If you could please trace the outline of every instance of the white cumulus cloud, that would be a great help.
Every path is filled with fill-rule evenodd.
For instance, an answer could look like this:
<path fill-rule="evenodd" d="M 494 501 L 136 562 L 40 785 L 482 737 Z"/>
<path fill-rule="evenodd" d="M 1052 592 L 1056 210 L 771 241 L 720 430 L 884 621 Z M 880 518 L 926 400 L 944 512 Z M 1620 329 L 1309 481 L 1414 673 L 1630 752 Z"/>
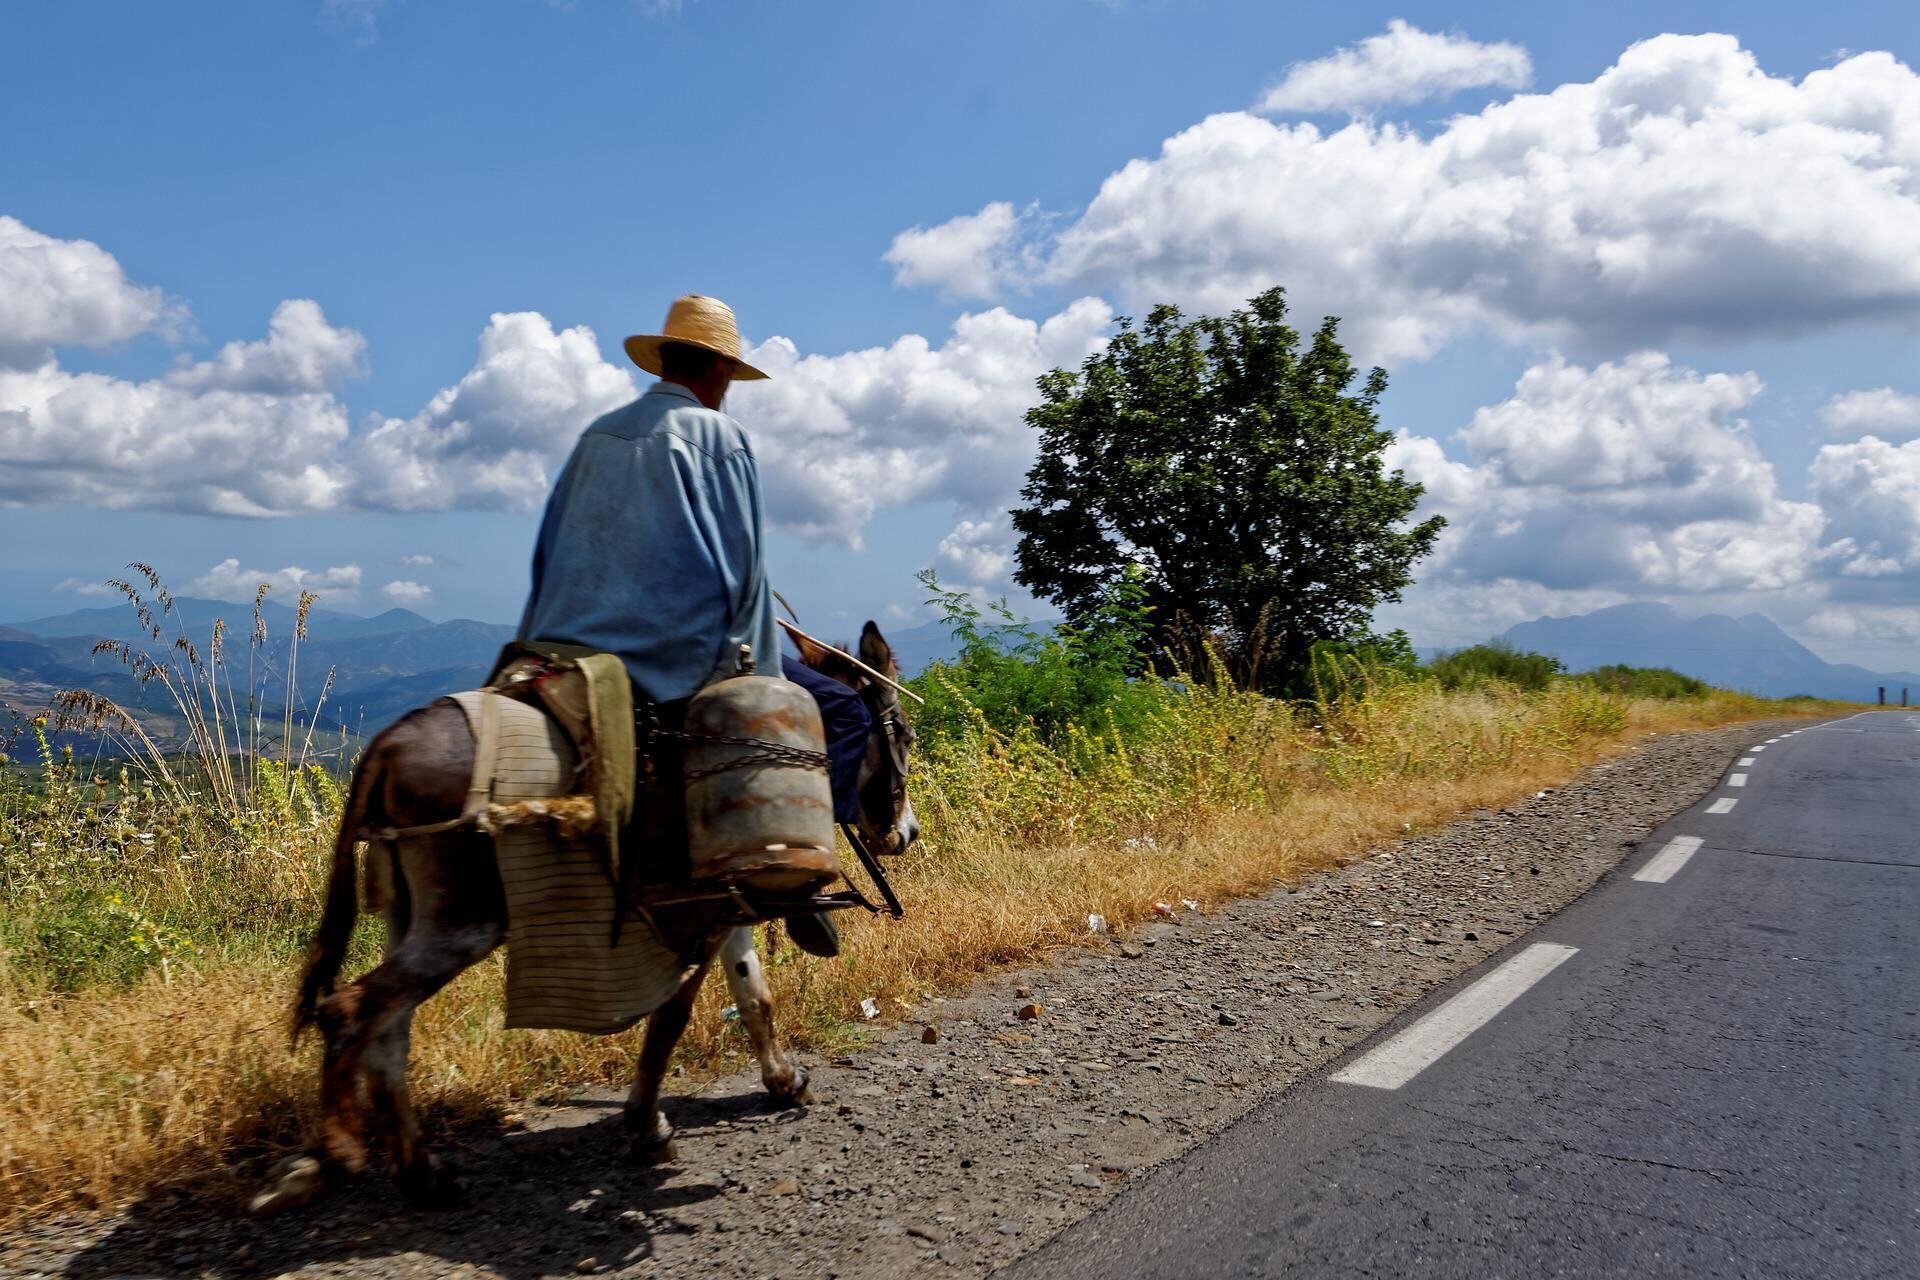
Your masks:
<path fill-rule="evenodd" d="M 1660 36 L 1632 46 L 1594 80 L 1520 95 L 1448 121 L 1432 133 L 1358 120 L 1334 131 L 1232 111 L 1207 118 L 1108 176 L 1079 217 L 1017 248 L 996 235 L 950 242 L 935 282 L 995 280 L 1017 261 L 1033 284 L 1113 297 L 1134 311 L 1162 300 L 1219 314 L 1275 283 L 1286 286 L 1304 323 L 1336 313 L 1363 359 L 1417 359 L 1476 332 L 1603 355 L 1694 339 L 1789 336 L 1849 322 L 1920 323 L 1920 76 L 1885 52 L 1859 54 L 1797 80 L 1767 74 L 1731 35 Z"/>
<path fill-rule="evenodd" d="M 1451 460 L 1437 441 L 1402 434 L 1389 449 L 1387 462 L 1428 487 L 1422 511 L 1443 513 L 1451 523 L 1421 577 L 1450 591 L 1505 582 L 1508 597 L 1523 583 L 1543 591 L 1586 593 L 1587 600 L 1667 592 L 1778 591 L 1808 579 L 1824 556 L 1821 507 L 1782 497 L 1771 465 L 1750 438 L 1740 414 L 1763 389 L 1753 374 L 1705 374 L 1674 366 L 1664 354 L 1648 352 L 1586 368 L 1555 357 L 1527 369 L 1509 399 L 1478 411 L 1459 437 L 1472 461 Z"/>
<path fill-rule="evenodd" d="M 882 258 L 895 268 L 894 282 L 903 286 L 934 286 L 951 296 L 965 298 L 991 298 L 1012 271 L 1021 219 L 1010 202 L 995 202 L 975 214 L 958 216 L 933 227 L 915 227 L 898 234 Z"/>
<path fill-rule="evenodd" d="M 866 524 L 879 509 L 941 499 L 979 515 L 1002 511 L 1015 498 L 1033 457 L 1033 436 L 1023 414 L 1038 398 L 1034 380 L 1053 367 L 1075 367 L 1106 342 L 1114 318 L 1107 304 L 1085 297 L 1040 323 L 999 308 L 960 316 L 946 342 L 937 347 L 918 335 L 908 335 L 887 346 L 836 354 L 803 355 L 784 337 L 757 346 L 748 358 L 772 375 L 768 381 L 740 384 L 731 391 L 729 405 L 747 427 L 759 457 L 769 516 L 775 522 L 803 535 L 859 545 Z"/>
<path fill-rule="evenodd" d="M 53 347 L 65 345 L 105 346 L 180 320 L 184 313 L 158 289 L 133 285 L 110 253 L 90 241 L 50 237 L 9 216 L 0 215 L 0 367 L 31 368 L 45 363 Z"/>
<path fill-rule="evenodd" d="M 357 331 L 330 325 L 317 301 L 298 299 L 281 302 L 270 317 L 267 337 L 260 341 L 227 343 L 212 359 L 178 368 L 164 380 L 171 387 L 198 392 L 213 390 L 271 394 L 326 393 L 344 380 L 362 373 L 366 341 Z"/>
<path fill-rule="evenodd" d="M 1481 43 L 1459 34 L 1426 32 L 1400 19 L 1392 19 L 1386 31 L 1322 58 L 1291 65 L 1281 80 L 1262 97 L 1257 110 L 1270 113 L 1357 111 L 1383 105 L 1409 103 L 1481 86 L 1517 88 L 1530 84 L 1532 68 L 1526 49 L 1512 43 Z"/>
<path fill-rule="evenodd" d="M 1899 392 L 1889 386 L 1875 389 L 1852 391 L 1833 397 L 1821 411 L 1822 419 L 1833 433 L 1848 436 L 1874 434 L 1884 437 L 1920 434 L 1920 396 Z"/>
<path fill-rule="evenodd" d="M 1814 492 L 1828 514 L 1831 529 L 1845 555 L 1842 572 L 1852 577 L 1875 578 L 1920 573 L 1920 439 L 1896 444 L 1869 435 L 1857 441 L 1823 446 L 1811 467 Z"/>
<path fill-rule="evenodd" d="M 1014 560 L 1015 535 L 1006 516 L 1002 514 L 976 520 L 963 519 L 941 540 L 936 549 L 934 567 L 937 575 L 946 583 L 989 596 L 1000 595 L 1010 589 Z"/>
<path fill-rule="evenodd" d="M 406 606 L 420 603 L 429 599 L 432 594 L 432 587 L 410 580 L 396 580 L 386 583 L 381 589 L 381 594 L 388 601 L 399 606 Z"/>
<path fill-rule="evenodd" d="M 434 510 L 462 507 L 536 509 L 547 493 L 551 469 L 564 458 L 581 431 L 598 416 L 634 399 L 635 385 L 627 370 L 603 360 L 594 332 L 583 325 L 559 331 L 539 312 L 495 313 L 480 338 L 477 362 L 457 383 L 440 391 L 424 409 L 408 418 L 387 418 L 354 442 L 351 452 L 355 500 L 364 505 L 403 510 Z"/>
<path fill-rule="evenodd" d="M 275 570 L 243 568 L 239 559 L 228 557 L 188 584 L 187 594 L 230 601 L 251 601 L 261 584 L 266 583 L 272 592 L 283 597 L 296 597 L 301 591 L 312 592 L 322 604 L 349 602 L 358 596 L 362 579 L 361 567 L 351 564 L 320 569 L 290 566 Z"/>
<path fill-rule="evenodd" d="M 104 582 L 100 581 L 75 577 L 68 577 L 59 582 L 54 589 L 58 592 L 70 593 L 84 597 L 110 597 L 115 591 Z"/>

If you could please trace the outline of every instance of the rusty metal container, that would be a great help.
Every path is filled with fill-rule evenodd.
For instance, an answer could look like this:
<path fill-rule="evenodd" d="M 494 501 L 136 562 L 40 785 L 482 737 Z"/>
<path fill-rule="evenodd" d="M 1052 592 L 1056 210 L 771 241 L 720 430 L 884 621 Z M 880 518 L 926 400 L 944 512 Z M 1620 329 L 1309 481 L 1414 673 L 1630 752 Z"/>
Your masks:
<path fill-rule="evenodd" d="M 832 798 L 825 756 L 825 734 L 817 704 L 806 690 L 783 679 L 743 673 L 708 685 L 691 699 L 684 722 L 686 811 L 692 874 L 696 880 L 731 881 L 745 888 L 784 894 L 809 892 L 838 878 Z"/>

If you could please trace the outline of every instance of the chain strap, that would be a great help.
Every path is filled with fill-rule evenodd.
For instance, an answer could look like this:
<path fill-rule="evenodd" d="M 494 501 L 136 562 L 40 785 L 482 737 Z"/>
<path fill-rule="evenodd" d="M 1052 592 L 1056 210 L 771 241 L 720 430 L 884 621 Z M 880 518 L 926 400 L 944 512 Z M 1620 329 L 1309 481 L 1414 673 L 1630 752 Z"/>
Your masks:
<path fill-rule="evenodd" d="M 827 773 L 829 766 L 828 756 L 824 753 L 756 739 L 716 735 L 699 735 L 655 727 L 650 738 L 670 740 L 684 745 L 701 744 L 732 746 L 754 749 L 748 753 L 703 769 L 683 771 L 682 782 L 691 782 L 735 770 L 754 767 L 794 767 Z"/>

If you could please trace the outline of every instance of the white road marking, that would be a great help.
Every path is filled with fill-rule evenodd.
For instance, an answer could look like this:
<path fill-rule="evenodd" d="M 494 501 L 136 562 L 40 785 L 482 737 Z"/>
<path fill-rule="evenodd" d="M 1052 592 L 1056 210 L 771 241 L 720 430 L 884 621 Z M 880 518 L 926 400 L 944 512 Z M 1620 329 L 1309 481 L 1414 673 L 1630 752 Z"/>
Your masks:
<path fill-rule="evenodd" d="M 1397 1033 L 1330 1078 L 1335 1082 L 1384 1089 L 1398 1089 L 1486 1024 L 1576 952 L 1578 948 L 1541 943 L 1530 946 L 1479 979 L 1410 1026 Z"/>
<path fill-rule="evenodd" d="M 1756 753 L 1766 750 L 1766 744 L 1752 746 L 1749 751 Z"/>
<path fill-rule="evenodd" d="M 1729 776 L 1728 785 L 1734 787 L 1742 787 L 1746 785 L 1748 774 L 1735 772 Z"/>
<path fill-rule="evenodd" d="M 1681 836 L 1670 840 L 1662 850 L 1631 878 L 1638 882 L 1664 883 L 1671 879 L 1687 862 L 1702 843 L 1701 837 Z"/>
<path fill-rule="evenodd" d="M 1736 806 L 1737 800 L 1733 798 L 1722 798 L 1715 801 L 1708 808 L 1707 813 L 1716 815 L 1728 813 Z"/>
<path fill-rule="evenodd" d="M 1737 765 L 1741 767 L 1752 767 L 1756 762 L 1753 757 L 1745 757 L 1737 761 Z"/>

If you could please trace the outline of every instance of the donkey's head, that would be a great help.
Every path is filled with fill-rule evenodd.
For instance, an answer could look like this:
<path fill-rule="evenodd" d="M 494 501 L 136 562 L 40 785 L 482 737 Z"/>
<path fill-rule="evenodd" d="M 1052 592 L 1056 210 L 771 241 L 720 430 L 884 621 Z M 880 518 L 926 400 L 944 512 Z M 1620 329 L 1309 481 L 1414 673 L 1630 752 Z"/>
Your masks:
<path fill-rule="evenodd" d="M 915 737 L 897 692 L 889 685 L 873 679 L 831 651 L 800 641 L 803 662 L 858 691 L 869 715 L 870 729 L 858 777 L 858 817 L 855 824 L 868 847 L 879 853 L 903 853 L 919 838 L 920 828 L 907 791 L 911 750 Z M 856 654 L 862 662 L 896 681 L 899 673 L 890 646 L 872 620 L 864 626 Z"/>

